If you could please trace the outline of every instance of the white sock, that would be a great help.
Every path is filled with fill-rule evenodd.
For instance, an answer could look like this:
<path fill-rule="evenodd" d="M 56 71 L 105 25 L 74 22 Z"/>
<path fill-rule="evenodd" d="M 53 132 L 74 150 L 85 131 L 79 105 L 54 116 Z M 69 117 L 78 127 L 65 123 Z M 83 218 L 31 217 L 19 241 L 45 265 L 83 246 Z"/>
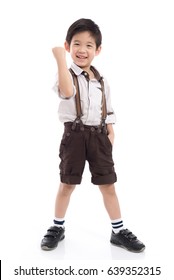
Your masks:
<path fill-rule="evenodd" d="M 111 220 L 112 229 L 114 233 L 118 233 L 120 230 L 124 229 L 123 222 L 123 221 L 120 217 L 119 219 Z"/>
<path fill-rule="evenodd" d="M 64 227 L 64 222 L 65 222 L 64 218 L 59 218 L 55 217 L 53 221 L 54 222 L 54 226 L 60 227 Z"/>

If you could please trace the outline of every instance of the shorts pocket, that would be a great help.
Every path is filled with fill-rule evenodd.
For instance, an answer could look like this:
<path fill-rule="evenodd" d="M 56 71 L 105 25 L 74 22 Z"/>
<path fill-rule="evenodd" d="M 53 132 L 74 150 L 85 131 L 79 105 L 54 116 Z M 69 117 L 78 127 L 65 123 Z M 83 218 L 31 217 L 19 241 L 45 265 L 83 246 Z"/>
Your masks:
<path fill-rule="evenodd" d="M 111 150 L 113 146 L 107 134 L 105 134 L 106 143 L 109 147 L 110 145 Z"/>
<path fill-rule="evenodd" d="M 59 156 L 61 157 L 66 146 L 70 144 L 72 136 L 72 133 L 74 132 L 70 131 L 68 132 L 64 132 L 64 133 L 61 140 L 60 145 L 59 152 Z"/>

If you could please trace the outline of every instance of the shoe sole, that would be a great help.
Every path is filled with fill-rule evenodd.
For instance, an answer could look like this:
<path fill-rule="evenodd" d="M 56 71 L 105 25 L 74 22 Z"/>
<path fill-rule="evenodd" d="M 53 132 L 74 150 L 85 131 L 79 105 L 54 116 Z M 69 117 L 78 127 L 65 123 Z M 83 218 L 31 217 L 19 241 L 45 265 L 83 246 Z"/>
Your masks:
<path fill-rule="evenodd" d="M 57 248 L 59 242 L 63 240 L 65 237 L 65 235 L 61 237 L 61 238 L 55 247 L 49 247 L 45 245 L 40 247 L 42 248 L 41 249 L 45 251 L 49 251 L 53 250 Z"/>
<path fill-rule="evenodd" d="M 123 245 L 114 243 L 111 241 L 110 242 L 111 244 L 118 247 L 125 249 L 128 251 L 132 252 L 137 253 L 143 252 L 145 249 L 145 247 L 143 247 L 143 248 L 139 250 L 135 250 L 131 249 L 128 248 Z"/>

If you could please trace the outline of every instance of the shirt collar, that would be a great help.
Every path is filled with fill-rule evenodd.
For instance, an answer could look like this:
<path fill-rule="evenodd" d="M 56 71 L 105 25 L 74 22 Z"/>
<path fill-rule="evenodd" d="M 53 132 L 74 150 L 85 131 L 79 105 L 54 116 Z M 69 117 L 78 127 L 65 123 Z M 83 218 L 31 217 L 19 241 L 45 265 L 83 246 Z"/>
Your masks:
<path fill-rule="evenodd" d="M 81 74 L 82 74 L 83 70 L 73 62 L 71 65 L 71 67 L 75 74 L 78 76 Z"/>
<path fill-rule="evenodd" d="M 73 62 L 71 65 L 71 67 L 75 74 L 78 76 L 84 73 L 83 69 L 82 69 Z M 92 66 L 91 65 L 91 70 L 95 73 L 95 77 L 98 81 L 102 78 L 97 70 Z"/>

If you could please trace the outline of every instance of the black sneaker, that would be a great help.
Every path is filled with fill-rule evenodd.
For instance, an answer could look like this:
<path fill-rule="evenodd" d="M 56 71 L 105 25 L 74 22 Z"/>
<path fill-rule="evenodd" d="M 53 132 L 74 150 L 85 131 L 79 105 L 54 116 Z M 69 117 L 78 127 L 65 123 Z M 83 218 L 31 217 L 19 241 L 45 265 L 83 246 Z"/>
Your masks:
<path fill-rule="evenodd" d="M 62 227 L 53 226 L 51 227 L 47 230 L 47 232 L 44 236 L 44 237 L 41 242 L 41 248 L 44 250 L 51 250 L 56 248 L 58 244 L 58 242 L 64 239 L 65 238 L 64 231 L 65 233 L 65 229 Z"/>
<path fill-rule="evenodd" d="M 141 252 L 145 249 L 145 245 L 140 241 L 137 238 L 132 232 L 127 229 L 123 229 L 118 232 L 119 233 L 114 233 L 112 230 L 110 242 L 114 245 L 119 246 L 133 252 Z"/>

